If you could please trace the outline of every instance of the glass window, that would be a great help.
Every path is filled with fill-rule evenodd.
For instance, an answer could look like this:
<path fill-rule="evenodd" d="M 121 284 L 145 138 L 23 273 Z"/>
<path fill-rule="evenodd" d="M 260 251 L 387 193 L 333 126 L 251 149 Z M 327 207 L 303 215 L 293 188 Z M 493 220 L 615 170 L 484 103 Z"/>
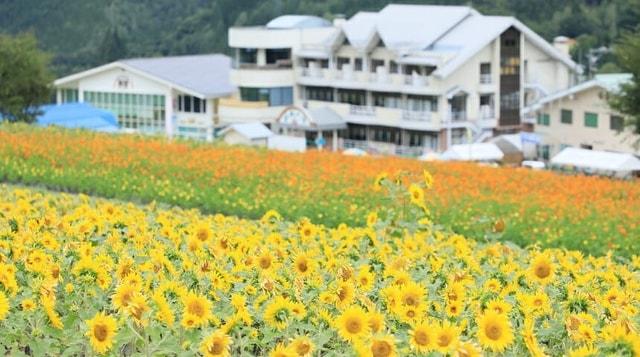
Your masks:
<path fill-rule="evenodd" d="M 183 96 L 184 103 L 183 104 L 183 111 L 186 112 L 191 112 L 192 110 L 192 97 L 190 96 Z"/>
<path fill-rule="evenodd" d="M 200 113 L 201 111 L 201 99 L 197 97 L 192 97 L 193 99 L 193 112 L 196 113 Z"/>
<path fill-rule="evenodd" d="M 356 58 L 355 61 L 354 70 L 357 71 L 362 71 L 363 64 L 362 59 L 363 58 Z"/>
<path fill-rule="evenodd" d="M 378 59 L 372 59 L 371 61 L 371 65 L 370 72 L 372 73 L 376 73 L 378 67 L 384 67 L 385 63 L 384 60 Z"/>
<path fill-rule="evenodd" d="M 243 48 L 239 49 L 239 62 L 241 63 L 254 64 L 257 62 L 257 49 L 253 48 Z"/>
<path fill-rule="evenodd" d="M 401 95 L 394 93 L 387 93 L 373 92 L 373 96 L 374 106 L 392 108 L 401 108 Z"/>
<path fill-rule="evenodd" d="M 392 61 L 390 61 L 389 67 L 390 65 L 389 73 L 395 74 L 399 73 L 399 67 L 397 63 L 398 62 Z"/>
<path fill-rule="evenodd" d="M 366 96 L 365 91 L 359 90 L 354 90 L 338 89 L 338 102 L 351 104 L 354 105 L 362 106 L 366 104 Z"/>
<path fill-rule="evenodd" d="M 624 118 L 621 116 L 615 115 L 611 115 L 610 118 L 610 129 L 613 130 L 618 131 L 622 131 L 624 128 Z"/>
<path fill-rule="evenodd" d="M 572 124 L 572 110 L 561 109 L 561 123 L 568 124 Z"/>
<path fill-rule="evenodd" d="M 537 119 L 537 124 L 545 126 L 549 126 L 550 124 L 550 115 L 546 113 L 539 113 Z"/>
<path fill-rule="evenodd" d="M 350 63 L 350 58 L 344 57 L 338 57 L 337 60 L 337 69 L 342 70 L 343 66 Z"/>
<path fill-rule="evenodd" d="M 481 63 L 480 66 L 480 74 L 491 74 L 491 63 Z"/>
<path fill-rule="evenodd" d="M 123 128 L 136 129 L 143 132 L 156 132 L 165 130 L 164 96 L 152 95 L 128 94 L 109 92 L 99 92 L 85 91 L 84 94 L 85 101 L 97 107 L 114 113 L 117 117 L 119 125 Z"/>
<path fill-rule="evenodd" d="M 327 87 L 314 87 L 310 86 L 305 88 L 306 100 L 313 100 L 322 101 L 333 102 L 333 88 Z"/>
<path fill-rule="evenodd" d="M 291 49 L 287 48 L 281 49 L 266 49 L 266 64 L 281 64 L 290 65 L 291 63 L 290 58 L 291 60 Z"/>
<path fill-rule="evenodd" d="M 589 127 L 596 128 L 598 127 L 598 115 L 595 113 L 586 112 L 584 116 L 584 123 L 585 127 Z"/>

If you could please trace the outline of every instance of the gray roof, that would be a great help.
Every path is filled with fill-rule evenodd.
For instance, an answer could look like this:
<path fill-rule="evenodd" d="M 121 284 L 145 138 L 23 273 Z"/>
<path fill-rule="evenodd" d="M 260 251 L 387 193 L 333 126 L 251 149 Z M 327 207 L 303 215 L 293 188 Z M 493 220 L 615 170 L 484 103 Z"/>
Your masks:
<path fill-rule="evenodd" d="M 236 90 L 229 80 L 231 65 L 231 60 L 228 56 L 217 54 L 210 54 L 206 55 L 196 55 L 150 58 L 141 58 L 121 60 L 118 62 L 148 74 L 159 79 L 170 82 L 199 94 L 205 98 L 212 98 L 226 96 L 233 93 Z"/>
<path fill-rule="evenodd" d="M 274 135 L 264 124 L 257 122 L 253 122 L 249 123 L 239 123 L 233 124 L 222 130 L 218 135 L 225 135 L 227 132 L 234 131 L 247 138 L 251 140 L 257 139 L 261 139 L 269 137 Z"/>
<path fill-rule="evenodd" d="M 523 33 L 529 41 L 552 57 L 562 62 L 573 70 L 578 70 L 578 66 L 565 54 L 559 51 L 529 28 L 513 17 L 495 16 L 485 16 L 470 7 L 462 6 L 413 5 L 389 4 L 379 12 L 359 12 L 351 18 L 339 29 L 350 44 L 363 51 L 379 36 L 386 47 L 397 52 L 400 56 L 399 62 L 437 65 L 434 75 L 440 77 L 447 77 L 479 51 L 483 49 L 509 27 L 513 26 Z M 328 36 L 326 42 L 335 45 L 342 37 L 338 35 Z"/>
<path fill-rule="evenodd" d="M 316 16 L 302 15 L 283 15 L 275 18 L 266 24 L 266 28 L 273 29 L 282 29 L 303 28 L 326 27 L 331 26 L 330 22 L 322 18 Z"/>
<path fill-rule="evenodd" d="M 318 128 L 323 130 L 344 129 L 347 127 L 345 120 L 338 114 L 330 108 L 325 106 L 320 108 L 308 110 L 309 115 L 311 116 L 312 120 Z"/>

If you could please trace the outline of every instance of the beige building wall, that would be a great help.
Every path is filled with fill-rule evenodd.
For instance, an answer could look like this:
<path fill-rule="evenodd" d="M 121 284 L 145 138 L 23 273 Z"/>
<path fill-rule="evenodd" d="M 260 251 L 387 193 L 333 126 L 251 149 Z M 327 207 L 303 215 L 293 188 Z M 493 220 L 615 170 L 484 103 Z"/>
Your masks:
<path fill-rule="evenodd" d="M 611 129 L 611 117 L 618 114 L 609 107 L 606 100 L 606 90 L 596 86 L 573 95 L 569 95 L 547 104 L 536 113 L 549 114 L 549 126 L 536 124 L 535 130 L 541 137 L 541 145 L 549 145 L 550 156 L 557 154 L 564 146 L 579 147 L 589 145 L 595 150 L 613 151 L 629 153 L 640 154 L 640 150 L 633 147 L 634 142 L 640 138 L 640 136 L 634 135 L 628 130 L 621 132 Z M 597 128 L 585 126 L 585 112 L 598 114 Z M 572 124 L 561 123 L 561 109 L 572 110 Z"/>

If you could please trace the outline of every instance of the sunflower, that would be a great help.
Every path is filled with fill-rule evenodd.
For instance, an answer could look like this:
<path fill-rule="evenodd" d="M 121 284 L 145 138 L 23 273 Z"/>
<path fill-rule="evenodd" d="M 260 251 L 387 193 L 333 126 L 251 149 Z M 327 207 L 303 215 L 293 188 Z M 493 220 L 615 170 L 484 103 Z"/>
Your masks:
<path fill-rule="evenodd" d="M 359 290 L 363 292 L 367 292 L 371 291 L 374 286 L 375 280 L 375 273 L 369 271 L 368 267 L 365 267 L 358 272 L 357 277 L 357 283 Z"/>
<path fill-rule="evenodd" d="M 426 188 L 429 189 L 433 186 L 434 181 L 433 177 L 430 172 L 425 169 L 423 171 L 423 177 L 425 185 Z"/>
<path fill-rule="evenodd" d="M 283 345 L 285 344 L 280 343 L 269 353 L 269 357 L 296 357 L 297 353 L 288 346 Z"/>
<path fill-rule="evenodd" d="M 111 296 L 112 303 L 116 309 L 121 310 L 126 310 L 130 302 L 134 296 L 138 294 L 138 290 L 134 287 L 128 284 L 121 284 L 116 288 L 115 293 Z"/>
<path fill-rule="evenodd" d="M 368 324 L 370 329 L 372 333 L 376 333 L 380 332 L 384 329 L 385 323 L 385 317 L 382 313 L 375 311 L 370 311 L 368 314 Z"/>
<path fill-rule="evenodd" d="M 425 289 L 417 283 L 413 282 L 409 282 L 402 287 L 400 294 L 400 302 L 405 305 L 414 307 L 418 307 L 421 303 L 424 295 Z"/>
<path fill-rule="evenodd" d="M 300 336 L 293 340 L 289 346 L 289 349 L 295 352 L 297 356 L 302 357 L 311 356 L 314 349 L 314 345 L 312 341 L 306 336 Z"/>
<path fill-rule="evenodd" d="M 25 299 L 21 302 L 21 304 L 22 310 L 27 311 L 32 311 L 36 308 L 36 304 L 34 300 L 29 298 Z"/>
<path fill-rule="evenodd" d="M 268 304 L 265 309 L 263 318 L 267 325 L 278 330 L 283 330 L 287 327 L 289 318 L 290 318 L 293 312 L 292 309 L 292 302 L 288 299 L 281 296 L 276 296 L 273 301 Z"/>
<path fill-rule="evenodd" d="M 117 329 L 116 319 L 101 312 L 99 312 L 91 319 L 86 321 L 88 325 L 88 330 L 86 334 L 90 339 L 91 347 L 99 354 L 103 354 L 109 350 L 112 346 L 114 337 L 116 333 Z"/>
<path fill-rule="evenodd" d="M 549 255 L 547 254 L 537 254 L 531 261 L 529 269 L 529 277 L 533 280 L 543 284 L 546 284 L 552 281 L 555 275 L 555 267 Z"/>
<path fill-rule="evenodd" d="M 493 311 L 499 314 L 507 314 L 512 310 L 512 306 L 508 303 L 505 301 L 501 299 L 493 299 L 487 303 L 485 311 L 486 310 Z"/>
<path fill-rule="evenodd" d="M 478 329 L 478 340 L 483 347 L 490 349 L 495 352 L 503 352 L 507 347 L 513 343 L 514 337 L 510 323 L 506 315 L 497 313 L 494 311 L 487 311 L 477 319 Z"/>
<path fill-rule="evenodd" d="M 371 339 L 370 348 L 371 355 L 374 357 L 392 357 L 396 356 L 396 348 L 394 338 L 391 336 L 383 336 L 381 337 L 375 337 Z"/>
<path fill-rule="evenodd" d="M 366 336 L 370 330 L 367 319 L 367 313 L 361 308 L 357 306 L 352 306 L 343 311 L 343 312 L 335 321 L 335 326 L 340 336 L 347 341 L 353 341 Z"/>
<path fill-rule="evenodd" d="M 348 282 L 340 282 L 335 292 L 335 302 L 338 308 L 342 308 L 351 304 L 354 298 L 355 294 L 354 288 L 352 283 Z"/>
<path fill-rule="evenodd" d="M 295 272 L 301 276 L 305 277 L 311 275 L 314 271 L 315 266 L 313 260 L 310 259 L 309 254 L 301 253 L 295 256 L 293 267 Z"/>
<path fill-rule="evenodd" d="M 411 184 L 409 188 L 409 191 L 411 202 L 416 205 L 422 207 L 424 206 L 424 192 L 422 188 L 416 184 Z"/>
<path fill-rule="evenodd" d="M 452 350 L 458 343 L 458 338 L 460 333 L 459 329 L 448 322 L 445 322 L 438 326 L 434 330 L 434 335 L 435 349 L 441 353 L 445 354 Z"/>
<path fill-rule="evenodd" d="M 454 355 L 457 357 L 481 357 L 482 353 L 480 349 L 474 344 L 468 341 L 464 342 L 462 342 L 457 346 L 456 351 Z"/>
<path fill-rule="evenodd" d="M 273 266 L 273 258 L 271 254 L 267 251 L 265 251 L 259 256 L 258 257 L 258 266 L 263 270 L 267 270 Z"/>
<path fill-rule="evenodd" d="M 201 242 L 207 242 L 212 236 L 212 234 L 209 225 L 205 222 L 201 222 L 196 225 L 196 226 L 194 230 L 194 236 Z"/>
<path fill-rule="evenodd" d="M 9 301 L 5 294 L 1 291 L 0 292 L 0 321 L 5 319 L 8 314 L 10 306 Z"/>
<path fill-rule="evenodd" d="M 227 334 L 220 330 L 217 330 L 203 340 L 200 347 L 200 351 L 202 352 L 205 357 L 211 357 L 220 356 L 225 357 L 230 356 L 230 345 L 233 343 L 231 338 Z"/>
<path fill-rule="evenodd" d="M 200 295 L 194 292 L 190 292 L 182 298 L 182 302 L 184 306 L 183 312 L 184 316 L 188 316 L 194 320 L 196 326 L 200 326 L 204 324 L 208 321 L 211 316 L 211 311 L 212 305 L 206 296 Z"/>
<path fill-rule="evenodd" d="M 435 347 L 435 343 L 433 331 L 432 327 L 426 323 L 418 323 L 409 331 L 410 339 L 409 341 L 412 348 L 416 349 L 419 353 L 425 353 L 431 351 Z"/>

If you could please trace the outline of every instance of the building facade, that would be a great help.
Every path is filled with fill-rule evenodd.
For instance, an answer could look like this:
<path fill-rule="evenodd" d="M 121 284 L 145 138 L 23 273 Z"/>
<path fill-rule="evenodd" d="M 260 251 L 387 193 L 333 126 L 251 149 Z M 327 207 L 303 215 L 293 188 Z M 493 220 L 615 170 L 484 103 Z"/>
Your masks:
<path fill-rule="evenodd" d="M 525 119 L 535 125 L 535 131 L 540 138 L 539 152 L 538 156 L 542 159 L 548 160 L 567 147 L 627 153 L 640 155 L 640 149 L 634 145 L 640 138 L 629 129 L 624 127 L 624 117 L 610 108 L 608 101 L 609 96 L 617 91 L 622 83 L 631 79 L 631 74 L 604 74 L 596 75 L 593 79 L 570 88 L 550 95 L 525 109 Z"/>
<path fill-rule="evenodd" d="M 529 104 L 551 93 L 566 89 L 575 84 L 577 68 L 566 53 L 554 47 L 517 20 L 510 17 L 485 16 L 468 7 L 454 6 L 388 5 L 379 12 L 360 12 L 348 20 L 338 19 L 331 24 L 319 18 L 307 16 L 286 16 L 274 19 L 264 27 L 233 28 L 229 29 L 229 44 L 236 53 L 232 82 L 239 87 L 239 95 L 235 100 L 236 111 L 265 122 L 272 122 L 286 105 L 293 105 L 309 109 L 329 107 L 345 119 L 348 128 L 339 133 L 342 147 L 368 148 L 381 145 L 397 146 L 399 151 L 418 147 L 418 152 L 442 151 L 451 144 L 482 141 L 498 132 L 514 132 L 522 129 L 521 112 Z M 222 121 L 240 121 L 240 115 L 227 115 L 227 105 L 221 104 Z"/>
<path fill-rule="evenodd" d="M 132 59 L 118 61 L 58 79 L 54 83 L 57 93 L 57 103 L 84 102 L 109 111 L 116 115 L 121 131 L 147 134 L 163 133 L 169 136 L 181 136 L 212 140 L 214 128 L 219 124 L 218 103 L 220 98 L 229 96 L 236 91 L 228 79 L 231 62 L 231 58 L 221 55 L 197 55 L 172 57 Z"/>

